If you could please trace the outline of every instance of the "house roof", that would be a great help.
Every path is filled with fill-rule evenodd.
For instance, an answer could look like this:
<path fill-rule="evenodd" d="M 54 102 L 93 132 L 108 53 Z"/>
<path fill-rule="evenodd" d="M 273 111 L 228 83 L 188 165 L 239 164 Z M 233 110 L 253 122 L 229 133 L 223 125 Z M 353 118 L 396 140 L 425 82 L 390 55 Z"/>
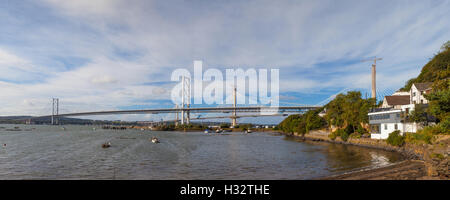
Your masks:
<path fill-rule="evenodd" d="M 415 87 L 420 91 L 422 91 L 426 90 L 431 89 L 432 82 L 428 82 L 424 83 L 414 83 Z"/>
<path fill-rule="evenodd" d="M 385 96 L 385 98 L 387 102 L 388 105 L 405 105 L 410 104 L 410 96 L 408 95 L 396 95 L 394 96 Z"/>

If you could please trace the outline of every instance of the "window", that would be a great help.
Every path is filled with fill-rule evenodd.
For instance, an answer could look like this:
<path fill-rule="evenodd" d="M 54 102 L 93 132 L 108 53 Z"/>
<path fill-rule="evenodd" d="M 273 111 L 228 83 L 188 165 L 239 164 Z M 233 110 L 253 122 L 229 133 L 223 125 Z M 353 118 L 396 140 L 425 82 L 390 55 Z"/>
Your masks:
<path fill-rule="evenodd" d="M 415 97 L 416 96 L 416 92 L 413 92 L 413 96 Z"/>
<path fill-rule="evenodd" d="M 372 120 L 381 120 L 390 119 L 390 114 L 380 114 L 376 115 L 373 115 L 369 116 L 369 119 Z"/>
<path fill-rule="evenodd" d="M 387 130 L 387 124 L 384 124 L 384 129 Z"/>
<path fill-rule="evenodd" d="M 423 104 L 423 99 L 419 100 L 421 101 L 421 104 Z"/>
<path fill-rule="evenodd" d="M 394 126 L 395 130 L 398 130 L 398 125 L 396 123 Z"/>

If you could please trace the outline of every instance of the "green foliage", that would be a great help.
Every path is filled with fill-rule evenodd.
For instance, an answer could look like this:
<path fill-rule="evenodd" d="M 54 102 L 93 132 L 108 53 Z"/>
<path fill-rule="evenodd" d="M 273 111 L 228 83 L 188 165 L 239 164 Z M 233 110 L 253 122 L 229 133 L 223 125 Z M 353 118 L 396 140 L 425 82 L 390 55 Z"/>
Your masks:
<path fill-rule="evenodd" d="M 323 118 L 318 115 L 322 110 L 323 109 L 318 109 L 316 110 L 311 110 L 307 112 L 302 115 L 291 115 L 281 122 L 278 126 L 279 129 L 286 133 L 292 133 L 296 132 L 303 135 L 304 134 L 308 133 L 309 131 L 318 129 L 322 128 L 326 126 L 326 122 Z"/>
<path fill-rule="evenodd" d="M 446 135 L 450 134 L 450 116 L 447 116 L 446 118 L 442 120 L 439 124 L 440 129 L 443 134 L 448 134 Z"/>
<path fill-rule="evenodd" d="M 441 48 L 439 52 L 423 67 L 418 77 L 409 80 L 401 90 L 404 91 L 409 91 L 413 83 L 433 82 L 432 88 L 432 92 L 424 95 L 429 102 L 429 106 L 426 110 L 416 105 L 415 110 L 407 117 L 412 121 L 421 123 L 422 122 L 426 122 L 426 113 L 427 113 L 437 118 L 438 126 L 427 127 L 415 136 L 407 136 L 413 141 L 417 140 L 422 141 L 430 141 L 428 136 L 435 134 L 449 134 L 450 130 L 450 41 L 447 41 Z"/>
<path fill-rule="evenodd" d="M 441 52 L 445 51 L 449 49 L 450 49 L 450 41 L 447 41 L 447 42 L 443 44 L 441 48 Z"/>
<path fill-rule="evenodd" d="M 340 136 L 343 141 L 347 141 L 349 137 L 350 134 L 345 131 L 340 135 L 342 136 Z"/>
<path fill-rule="evenodd" d="M 343 132 L 344 134 L 344 130 L 342 129 L 337 129 L 334 133 L 337 135 L 335 136 L 340 136 L 338 137 L 342 136 Z"/>
<path fill-rule="evenodd" d="M 422 123 L 427 122 L 427 113 L 425 111 L 425 107 L 421 104 L 416 104 L 413 111 L 411 111 L 411 112 L 408 116 L 409 121 L 418 123 Z"/>
<path fill-rule="evenodd" d="M 450 77 L 450 40 L 441 47 L 441 51 L 437 54 L 422 68 L 421 72 L 417 78 L 410 79 L 401 90 L 404 91 L 409 91 L 413 83 L 434 82 L 433 89 L 438 82 L 444 80 Z"/>
<path fill-rule="evenodd" d="M 444 90 L 433 91 L 432 93 L 426 95 L 426 98 L 430 101 L 429 104 L 429 112 L 434 116 L 435 116 L 441 121 L 449 117 L 450 115 L 450 88 L 448 88 Z"/>
<path fill-rule="evenodd" d="M 360 125 L 359 125 L 356 131 L 358 134 L 363 135 L 369 132 L 365 129 Z"/>
<path fill-rule="evenodd" d="M 402 146 L 405 142 L 405 137 L 401 135 L 400 136 L 400 132 L 401 131 L 397 130 L 389 134 L 389 136 L 386 141 L 387 141 L 388 144 L 395 146 Z"/>
<path fill-rule="evenodd" d="M 295 115 L 291 115 L 284 119 L 278 126 L 281 131 L 285 133 L 294 133 L 296 129 L 297 126 L 301 120 L 301 115 L 297 115 L 299 114 Z"/>
<path fill-rule="evenodd" d="M 405 142 L 413 144 L 431 144 L 432 142 L 433 135 L 431 132 L 427 131 L 423 132 L 411 133 L 407 133 L 405 136 Z"/>
<path fill-rule="evenodd" d="M 359 127 L 361 123 L 368 123 L 368 113 L 370 109 L 374 107 L 375 103 L 374 99 L 361 99 L 361 93 L 357 91 L 350 91 L 346 94 L 340 94 L 336 96 L 336 98 L 325 106 L 326 112 L 325 119 L 327 120 L 328 124 L 336 126 L 341 128 L 345 127 L 346 131 L 349 135 L 355 131 Z"/>
<path fill-rule="evenodd" d="M 438 124 L 433 126 L 427 126 L 420 130 L 415 133 L 407 133 L 406 136 L 406 142 L 408 143 L 417 144 L 421 144 L 425 143 L 428 144 L 432 144 L 434 135 L 445 134 L 449 134 L 448 127 L 443 127 L 445 123 L 442 122 Z"/>
<path fill-rule="evenodd" d="M 440 160 L 442 160 L 446 157 L 444 155 L 437 153 L 432 153 L 431 156 L 432 158 L 436 158 Z"/>
<path fill-rule="evenodd" d="M 352 138 L 361 138 L 361 137 L 363 134 L 357 132 L 352 134 L 349 136 Z"/>
<path fill-rule="evenodd" d="M 335 140 L 337 138 L 337 134 L 336 131 L 331 133 L 327 136 L 332 140 Z"/>

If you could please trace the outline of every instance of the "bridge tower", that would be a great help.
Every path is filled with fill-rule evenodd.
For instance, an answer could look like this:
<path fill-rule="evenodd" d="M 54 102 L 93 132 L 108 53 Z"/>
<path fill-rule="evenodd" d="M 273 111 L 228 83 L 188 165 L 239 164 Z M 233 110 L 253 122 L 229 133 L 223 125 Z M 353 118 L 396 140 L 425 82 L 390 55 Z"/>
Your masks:
<path fill-rule="evenodd" d="M 372 98 L 374 98 L 376 102 L 376 61 L 378 60 L 382 60 L 382 58 L 380 58 L 374 57 L 376 58 L 363 60 L 361 62 L 371 61 L 375 62 L 372 65 L 371 75 L 372 83 L 371 92 Z"/>
<path fill-rule="evenodd" d="M 52 125 L 59 124 L 58 116 L 59 114 L 59 99 L 57 98 L 52 98 L 52 110 L 51 123 Z"/>
<path fill-rule="evenodd" d="M 188 78 L 183 76 L 182 79 L 182 93 L 181 118 L 181 124 L 184 125 L 185 123 L 188 124 L 190 123 L 190 115 L 189 111 L 185 111 L 185 108 L 190 108 L 191 96 L 191 83 L 190 85 L 191 80 Z"/>
<path fill-rule="evenodd" d="M 234 98 L 233 102 L 233 106 L 235 109 L 233 111 L 232 122 L 232 126 L 235 127 L 237 126 L 237 116 L 236 111 L 237 99 L 236 94 L 237 90 L 235 86 L 234 88 L 233 93 L 233 98 Z"/>

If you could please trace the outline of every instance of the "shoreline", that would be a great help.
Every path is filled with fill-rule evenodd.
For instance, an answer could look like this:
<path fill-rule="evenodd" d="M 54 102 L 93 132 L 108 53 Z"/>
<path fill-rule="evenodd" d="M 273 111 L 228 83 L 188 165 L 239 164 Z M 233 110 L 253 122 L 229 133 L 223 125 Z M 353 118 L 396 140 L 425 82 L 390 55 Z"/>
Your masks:
<path fill-rule="evenodd" d="M 365 168 L 324 177 L 319 177 L 314 180 L 449 180 L 448 175 L 448 165 L 443 162 L 444 166 L 441 166 L 439 161 L 437 164 L 435 159 L 430 158 L 431 153 L 426 145 L 417 145 L 407 144 L 402 147 L 397 147 L 389 145 L 383 140 L 376 140 L 368 138 L 350 138 L 346 141 L 342 141 L 339 137 L 332 141 L 328 136 L 328 131 L 319 130 L 321 131 L 313 131 L 303 136 L 295 134 L 289 134 L 278 132 L 277 133 L 287 136 L 300 138 L 305 141 L 316 142 L 322 142 L 357 146 L 362 147 L 400 153 L 405 159 L 401 161 L 385 166 L 373 168 Z M 444 174 L 439 174 L 444 170 Z M 447 169 L 440 169 L 445 167 Z"/>

